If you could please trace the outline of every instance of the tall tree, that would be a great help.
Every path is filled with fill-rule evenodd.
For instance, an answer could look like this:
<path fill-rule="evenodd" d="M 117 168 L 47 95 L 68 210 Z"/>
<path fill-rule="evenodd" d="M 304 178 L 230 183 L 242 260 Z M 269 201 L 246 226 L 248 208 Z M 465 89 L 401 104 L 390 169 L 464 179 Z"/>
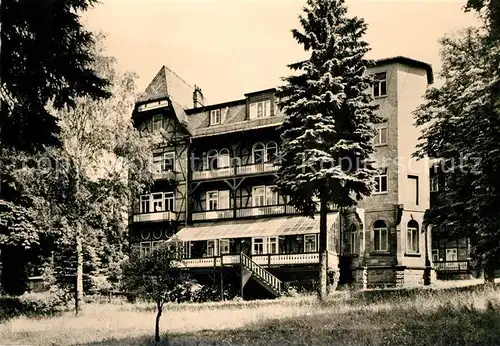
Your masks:
<path fill-rule="evenodd" d="M 74 106 L 76 98 L 87 95 L 93 98 L 108 97 L 105 80 L 98 76 L 92 67 L 92 58 L 93 35 L 84 29 L 80 21 L 79 13 L 87 10 L 98 2 L 94 0 L 57 0 L 51 1 L 29 0 L 2 0 L 1 5 L 1 77 L 0 140 L 3 147 L 30 151 L 43 149 L 43 145 L 53 145 L 58 143 L 57 134 L 59 130 L 54 114 L 44 107 L 52 100 L 56 109 Z"/>
<path fill-rule="evenodd" d="M 330 209 L 354 206 L 360 198 L 371 194 L 375 171 L 370 162 L 370 156 L 373 152 L 371 141 L 374 135 L 374 123 L 380 121 L 369 90 L 372 80 L 365 70 L 373 63 L 363 58 L 370 48 L 362 39 L 367 27 L 364 21 L 356 17 L 349 17 L 343 0 L 309 0 L 300 19 L 302 31 L 292 29 L 293 37 L 311 54 L 308 60 L 288 65 L 298 73 L 283 79 L 285 83 L 277 93 L 280 99 L 279 106 L 284 110 L 285 120 L 279 129 L 282 142 L 282 153 L 277 182 L 278 191 L 290 197 L 289 203 L 301 210 L 304 215 L 313 216 L 318 207 L 315 200 L 319 200 L 320 222 L 320 242 L 319 299 L 326 299 L 327 214 Z"/>
<path fill-rule="evenodd" d="M 23 215 L 27 215 L 26 200 L 21 200 L 12 179 L 5 173 L 8 169 L 3 165 L 9 152 L 2 153 L 3 150 L 15 150 L 17 155 L 25 155 L 18 150 L 34 153 L 41 151 L 45 145 L 60 145 L 58 134 L 60 130 L 53 112 L 45 107 L 50 100 L 56 109 L 75 106 L 75 98 L 87 95 L 92 98 L 102 98 L 109 97 L 109 93 L 106 89 L 107 81 L 97 75 L 92 66 L 93 35 L 81 26 L 79 14 L 98 2 L 94 0 L 57 0 L 53 1 L 27 0 L 3 0 L 0 4 L 1 43 L 0 60 L 0 150 L 2 156 L 0 163 L 0 199 L 3 205 L 2 210 L 9 210 L 17 215 L 17 221 Z M 23 291 L 24 282 L 22 278 L 24 254 L 19 246 L 11 244 L 7 246 L 0 245 L 0 260 L 3 266 L 2 287 L 9 293 L 18 293 Z M 14 231 L 4 228 L 6 224 L 11 224 L 12 217 L 0 223 L 0 231 L 4 233 Z"/>
<path fill-rule="evenodd" d="M 470 238 L 471 248 L 471 256 L 476 263 L 484 268 L 486 281 L 493 280 L 494 270 L 499 268 L 500 260 L 500 216 L 498 212 L 500 201 L 500 182 L 498 178 L 500 171 L 500 107 L 497 88 L 499 84 L 498 65 L 491 63 L 499 60 L 500 50 L 498 45 L 492 47 L 488 28 L 469 28 L 457 37 L 446 37 L 441 40 L 443 65 L 441 73 L 444 83 L 441 87 L 429 89 L 425 96 L 425 102 L 415 112 L 416 124 L 423 128 L 422 139 L 415 156 L 428 156 L 440 159 L 446 180 L 446 184 L 436 204 L 428 214 L 429 223 L 438 225 L 439 231 L 448 236 L 461 236 Z"/>
<path fill-rule="evenodd" d="M 29 208 L 33 211 L 37 228 L 43 232 L 58 231 L 55 251 L 59 258 L 65 260 L 66 268 L 71 274 L 76 276 L 75 289 L 75 311 L 80 312 L 83 293 L 84 258 L 91 260 L 105 257 L 98 254 L 105 250 L 102 245 L 112 241 L 119 247 L 121 239 L 117 233 L 121 233 L 126 225 L 127 207 L 140 191 L 147 188 L 151 181 L 150 150 L 159 136 L 139 133 L 133 126 L 130 117 L 136 96 L 135 89 L 135 75 L 131 73 L 118 73 L 115 59 L 103 55 L 103 41 L 99 40 L 94 49 L 94 66 L 99 76 L 109 81 L 107 92 L 111 94 L 110 98 L 97 100 L 87 97 L 76 98 L 74 108 L 55 111 L 61 130 L 60 134 L 61 148 L 50 148 L 42 154 L 55 164 L 48 174 L 36 166 L 30 169 L 14 170 L 19 188 L 31 201 Z M 9 232 L 10 238 L 17 236 L 13 232 Z M 73 258 L 67 258 L 68 253 L 73 254 Z"/>

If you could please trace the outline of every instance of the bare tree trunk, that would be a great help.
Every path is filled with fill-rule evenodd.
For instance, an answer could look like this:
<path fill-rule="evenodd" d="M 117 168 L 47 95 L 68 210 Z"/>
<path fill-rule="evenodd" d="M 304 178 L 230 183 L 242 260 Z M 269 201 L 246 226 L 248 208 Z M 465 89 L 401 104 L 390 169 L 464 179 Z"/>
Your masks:
<path fill-rule="evenodd" d="M 79 222 L 76 227 L 76 232 L 75 236 L 76 244 L 76 256 L 77 260 L 76 269 L 75 299 L 75 314 L 78 315 L 81 311 L 82 306 L 83 302 L 83 257 L 82 230 L 82 226 Z"/>
<path fill-rule="evenodd" d="M 155 326 L 155 342 L 160 342 L 160 324 L 159 326 L 161 316 L 162 314 L 162 305 L 158 303 L 157 304 L 157 312 Z"/>
<path fill-rule="evenodd" d="M 319 288 L 318 297 L 320 301 L 325 301 L 327 297 L 327 248 L 326 244 L 327 240 L 327 205 L 325 200 L 321 197 L 320 206 L 320 222 L 319 257 Z"/>

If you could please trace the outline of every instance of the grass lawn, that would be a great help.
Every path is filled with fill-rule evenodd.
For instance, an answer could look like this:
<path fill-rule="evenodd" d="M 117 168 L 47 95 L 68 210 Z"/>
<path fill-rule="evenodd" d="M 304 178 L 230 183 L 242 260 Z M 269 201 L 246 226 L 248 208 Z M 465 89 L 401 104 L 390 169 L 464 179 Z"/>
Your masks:
<path fill-rule="evenodd" d="M 338 292 L 326 303 L 321 305 L 312 297 L 289 298 L 270 301 L 170 305 L 164 313 L 161 324 L 162 331 L 168 333 L 169 345 L 218 344 L 222 345 L 281 344 L 324 345 L 328 344 L 365 345 L 500 345 L 500 289 L 486 288 L 478 286 L 443 290 L 393 290 L 350 293 Z M 70 312 L 57 316 L 34 319 L 20 316 L 9 320 L 0 325 L 0 345 L 146 345 L 152 343 L 154 327 L 154 307 L 148 304 L 110 304 L 87 304 L 82 316 L 76 317 Z"/>

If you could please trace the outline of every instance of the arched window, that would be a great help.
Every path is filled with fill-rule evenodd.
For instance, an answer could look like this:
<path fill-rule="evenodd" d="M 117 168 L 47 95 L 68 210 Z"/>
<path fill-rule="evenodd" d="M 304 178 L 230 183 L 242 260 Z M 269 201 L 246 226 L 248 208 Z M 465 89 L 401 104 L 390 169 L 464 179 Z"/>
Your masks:
<path fill-rule="evenodd" d="M 253 145 L 252 153 L 253 163 L 256 164 L 264 163 L 265 159 L 265 145 L 259 142 Z"/>
<path fill-rule="evenodd" d="M 266 146 L 266 156 L 265 161 L 267 162 L 271 161 L 272 162 L 276 159 L 278 152 L 278 147 L 276 143 L 277 142 L 272 141 L 270 142 L 268 142 Z"/>
<path fill-rule="evenodd" d="M 377 251 L 387 251 L 389 250 L 388 241 L 388 231 L 387 226 L 385 222 L 381 220 L 377 220 L 374 224 L 373 226 L 374 238 L 374 250 Z"/>
<path fill-rule="evenodd" d="M 357 253 L 356 249 L 357 241 L 357 228 L 355 224 L 352 224 L 349 229 L 348 240 L 348 248 L 349 254 L 355 254 Z"/>
<path fill-rule="evenodd" d="M 410 253 L 419 253 L 419 226 L 418 222 L 414 220 L 410 220 L 407 224 L 407 252 Z"/>
<path fill-rule="evenodd" d="M 218 168 L 225 168 L 230 166 L 230 154 L 228 149 L 224 148 L 219 151 L 218 160 Z"/>
<path fill-rule="evenodd" d="M 218 155 L 217 150 L 213 149 L 211 149 L 207 154 L 207 165 L 206 169 L 210 170 L 212 169 L 216 169 L 217 167 L 217 159 Z"/>

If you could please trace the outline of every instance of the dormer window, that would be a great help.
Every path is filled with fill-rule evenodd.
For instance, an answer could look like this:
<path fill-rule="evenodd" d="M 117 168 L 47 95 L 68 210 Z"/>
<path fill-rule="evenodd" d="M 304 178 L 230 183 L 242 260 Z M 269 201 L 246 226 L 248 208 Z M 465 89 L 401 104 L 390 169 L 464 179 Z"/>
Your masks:
<path fill-rule="evenodd" d="M 378 73 L 374 75 L 373 94 L 374 98 L 385 96 L 387 95 L 387 85 L 386 72 L 381 72 L 383 73 Z"/>
<path fill-rule="evenodd" d="M 264 101 L 254 102 L 250 104 L 250 107 L 249 116 L 251 120 L 261 118 L 267 117 L 271 116 L 271 102 L 270 100 L 266 100 Z"/>
<path fill-rule="evenodd" d="M 216 125 L 221 124 L 221 110 L 219 109 L 215 109 L 217 110 L 211 110 L 210 113 L 210 125 Z"/>

